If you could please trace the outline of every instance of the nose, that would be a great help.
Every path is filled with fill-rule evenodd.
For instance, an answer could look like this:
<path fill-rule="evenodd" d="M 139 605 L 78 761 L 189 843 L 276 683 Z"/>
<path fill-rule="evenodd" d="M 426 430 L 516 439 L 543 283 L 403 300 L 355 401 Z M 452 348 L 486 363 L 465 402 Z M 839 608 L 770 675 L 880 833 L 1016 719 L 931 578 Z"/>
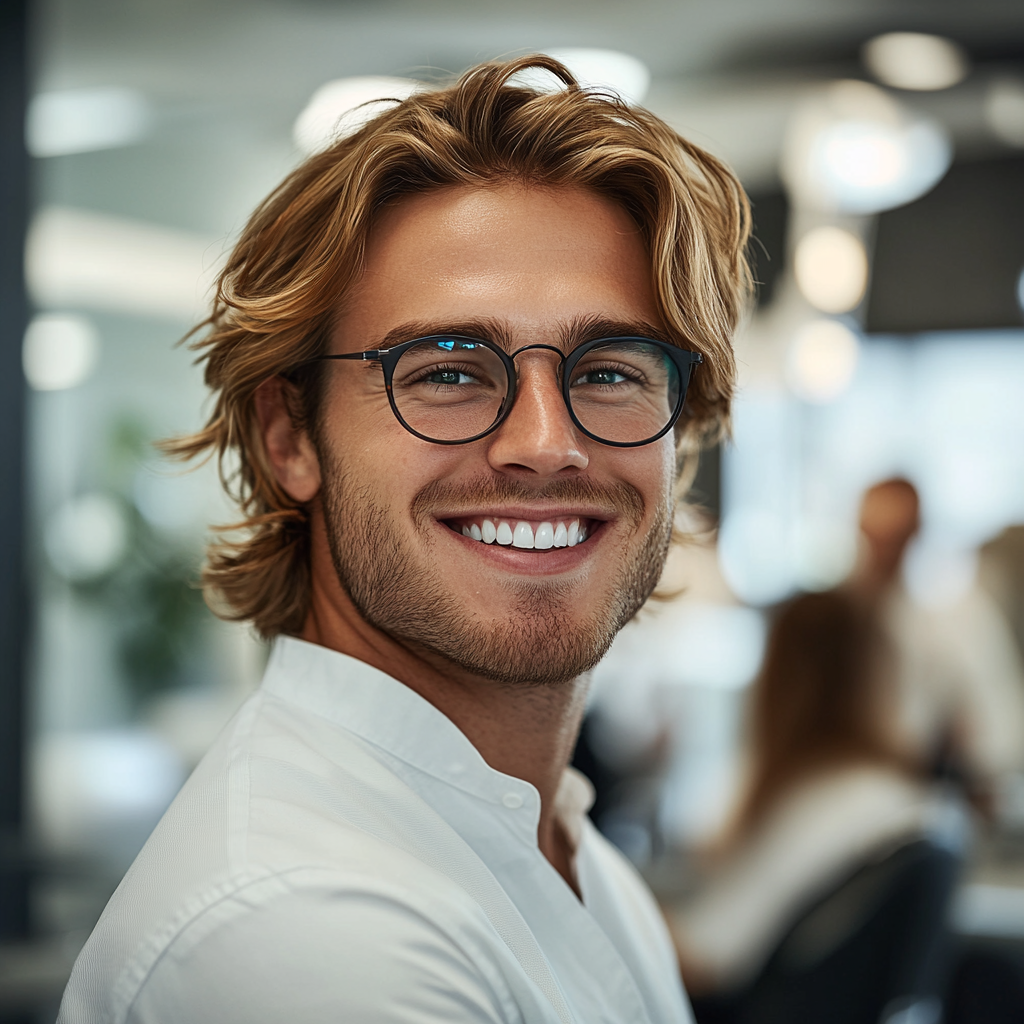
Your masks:
<path fill-rule="evenodd" d="M 505 421 L 492 436 L 488 450 L 488 460 L 494 469 L 501 472 L 522 472 L 548 477 L 585 470 L 589 462 L 582 438 L 571 419 L 563 399 L 558 377 L 559 360 L 556 354 L 548 352 L 528 352 L 518 358 L 519 375 L 515 401 Z"/>

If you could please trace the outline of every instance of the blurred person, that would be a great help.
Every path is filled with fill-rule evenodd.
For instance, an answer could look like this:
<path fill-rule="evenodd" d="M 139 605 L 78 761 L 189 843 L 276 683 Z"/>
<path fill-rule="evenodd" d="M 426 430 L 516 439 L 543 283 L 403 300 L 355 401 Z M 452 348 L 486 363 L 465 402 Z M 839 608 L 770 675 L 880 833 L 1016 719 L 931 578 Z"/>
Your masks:
<path fill-rule="evenodd" d="M 1018 656 L 1024 661 L 1024 525 L 1017 524 L 1005 528 L 1001 533 L 984 544 L 979 552 L 979 581 L 985 590 L 995 601 L 1010 627 L 1016 643 Z"/>
<path fill-rule="evenodd" d="M 729 828 L 714 849 L 707 878 L 690 899 L 667 911 L 687 987 L 694 997 L 722 997 L 740 993 L 756 978 L 787 929 L 811 903 L 873 857 L 925 833 L 942 807 L 915 763 L 907 758 L 890 726 L 894 695 L 892 649 L 872 609 L 852 593 L 837 591 L 799 596 L 781 610 L 770 631 L 764 662 L 751 691 L 749 710 L 749 761 L 746 784 Z"/>
<path fill-rule="evenodd" d="M 859 512 L 863 554 L 849 586 L 865 600 L 876 604 L 896 653 L 897 706 L 894 713 L 897 735 L 904 754 L 936 774 L 953 777 L 962 783 L 980 810 L 991 814 L 994 794 L 1001 782 L 1024 766 L 1024 678 L 1010 631 L 996 604 L 977 586 L 953 601 L 926 608 L 911 598 L 903 584 L 902 574 L 906 553 L 920 526 L 920 501 L 914 485 L 904 478 L 890 478 L 867 489 Z"/>
<path fill-rule="evenodd" d="M 158 1021 L 222 1022 L 670 1022 L 690 1019 L 670 940 L 653 900 L 629 865 L 585 820 L 590 790 L 568 765 L 585 703 L 586 675 L 653 590 L 669 550 L 681 458 L 726 418 L 735 374 L 730 339 L 749 292 L 747 201 L 732 174 L 647 112 L 580 89 L 560 63 L 540 57 L 475 67 L 451 87 L 417 93 L 301 165 L 257 210 L 227 262 L 201 347 L 216 403 L 204 431 L 177 444 L 178 455 L 217 454 L 245 517 L 243 532 L 214 543 L 206 573 L 208 591 L 225 616 L 250 622 L 275 643 L 264 681 L 198 766 L 118 889 L 77 962 L 60 1011 L 63 1024 Z M 526 68 L 547 70 L 561 86 L 547 93 L 512 82 Z"/>

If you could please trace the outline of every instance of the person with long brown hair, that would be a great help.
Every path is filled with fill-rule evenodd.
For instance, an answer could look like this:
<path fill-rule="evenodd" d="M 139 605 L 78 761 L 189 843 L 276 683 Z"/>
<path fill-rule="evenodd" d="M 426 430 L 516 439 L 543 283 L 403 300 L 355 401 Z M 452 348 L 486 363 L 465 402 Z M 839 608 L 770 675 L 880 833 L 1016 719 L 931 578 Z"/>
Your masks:
<path fill-rule="evenodd" d="M 299 166 L 253 215 L 222 272 L 213 310 L 197 341 L 215 400 L 206 428 L 170 447 L 183 457 L 215 455 L 243 519 L 212 546 L 205 577 L 210 602 L 223 616 L 249 622 L 274 644 L 264 683 L 216 742 L 163 819 L 114 897 L 76 964 L 61 1010 L 62 1024 L 398 1022 L 619 1022 L 665 1024 L 690 1018 L 668 935 L 643 882 L 587 822 L 588 784 L 567 768 L 585 704 L 588 672 L 655 588 L 671 542 L 676 499 L 701 440 L 722 434 L 735 379 L 731 337 L 749 295 L 747 199 L 730 171 L 648 112 L 579 85 L 558 61 L 536 57 L 476 66 L 450 86 L 416 92 Z M 524 73 L 551 77 L 550 90 L 524 84 Z"/>
<path fill-rule="evenodd" d="M 703 993 L 736 991 L 753 978 L 797 912 L 874 853 L 923 832 L 937 809 L 925 776 L 924 765 L 907 757 L 890 726 L 895 702 L 892 652 L 875 607 L 847 589 L 798 596 L 781 609 L 771 627 L 763 664 L 750 695 L 746 783 L 733 818 L 715 852 L 717 862 L 708 881 L 689 902 L 669 914 L 689 988 Z"/>

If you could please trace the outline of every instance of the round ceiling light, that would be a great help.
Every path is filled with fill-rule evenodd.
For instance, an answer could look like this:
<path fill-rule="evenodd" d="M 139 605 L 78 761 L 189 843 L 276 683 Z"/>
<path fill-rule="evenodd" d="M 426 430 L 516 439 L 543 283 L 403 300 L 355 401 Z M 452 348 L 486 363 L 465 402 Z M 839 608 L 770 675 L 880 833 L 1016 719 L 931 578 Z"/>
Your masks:
<path fill-rule="evenodd" d="M 863 46 L 862 55 L 864 63 L 873 76 L 884 85 L 907 90 L 922 91 L 942 90 L 958 84 L 968 75 L 969 61 L 963 49 L 951 40 L 936 35 L 908 32 L 891 32 L 873 38 Z"/>
<path fill-rule="evenodd" d="M 850 232 L 834 226 L 821 226 L 810 231 L 799 240 L 794 257 L 794 271 L 798 287 L 806 299 L 822 312 L 835 314 L 848 312 L 856 307 L 864 295 L 868 274 L 868 260 L 862 241 Z"/>
<path fill-rule="evenodd" d="M 991 130 L 1004 143 L 1019 148 L 1024 147 L 1024 80 L 1013 77 L 1002 77 L 996 79 L 989 85 L 985 100 L 985 116 Z"/>
<path fill-rule="evenodd" d="M 910 113 L 882 90 L 864 81 L 839 81 L 812 93 L 797 109 L 787 129 L 781 171 L 796 205 L 827 211 L 868 214 L 902 205 L 926 193 L 942 178 L 952 161 L 952 146 L 945 130 L 936 122 Z"/>
<path fill-rule="evenodd" d="M 53 391 L 69 389 L 80 385 L 91 375 L 98 361 L 100 347 L 97 333 L 91 322 L 80 316 L 68 314 L 39 314 L 30 322 L 24 337 L 22 355 L 24 373 L 31 387 L 38 391 Z"/>
<path fill-rule="evenodd" d="M 814 403 L 827 403 L 839 397 L 852 382 L 859 356 L 859 342 L 855 333 L 839 321 L 821 318 L 804 325 L 795 335 L 789 354 L 787 369 L 790 385 L 801 398 Z"/>

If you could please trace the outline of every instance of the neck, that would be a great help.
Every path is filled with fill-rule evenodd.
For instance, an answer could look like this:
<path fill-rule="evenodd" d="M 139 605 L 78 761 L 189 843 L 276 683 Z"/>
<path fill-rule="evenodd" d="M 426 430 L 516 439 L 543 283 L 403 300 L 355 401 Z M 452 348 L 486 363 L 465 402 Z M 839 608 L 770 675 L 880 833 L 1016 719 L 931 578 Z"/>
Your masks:
<path fill-rule="evenodd" d="M 403 644 L 366 621 L 338 582 L 324 541 L 315 530 L 310 610 L 300 638 L 357 658 L 397 679 L 435 706 L 461 730 L 493 769 L 530 783 L 538 790 L 542 806 L 537 838 L 541 851 L 575 889 L 571 853 L 555 817 L 555 798 L 565 769 L 570 761 L 585 707 L 588 682 L 583 677 L 560 684 L 500 683 L 475 675 L 445 659 Z"/>

